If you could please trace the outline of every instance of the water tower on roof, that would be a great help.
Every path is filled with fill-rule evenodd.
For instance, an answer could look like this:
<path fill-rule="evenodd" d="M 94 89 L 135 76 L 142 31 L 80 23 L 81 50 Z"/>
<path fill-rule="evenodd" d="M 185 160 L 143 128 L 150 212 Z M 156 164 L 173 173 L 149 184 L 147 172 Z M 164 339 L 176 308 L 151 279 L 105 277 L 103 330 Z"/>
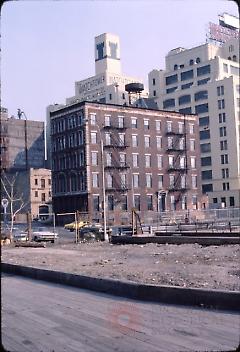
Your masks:
<path fill-rule="evenodd" d="M 144 90 L 144 85 L 142 83 L 134 82 L 135 83 L 130 83 L 126 85 L 125 84 L 125 89 L 128 93 L 129 97 L 129 105 L 132 105 L 132 97 L 134 94 L 134 96 L 138 95 L 138 99 L 140 99 L 142 91 Z"/>

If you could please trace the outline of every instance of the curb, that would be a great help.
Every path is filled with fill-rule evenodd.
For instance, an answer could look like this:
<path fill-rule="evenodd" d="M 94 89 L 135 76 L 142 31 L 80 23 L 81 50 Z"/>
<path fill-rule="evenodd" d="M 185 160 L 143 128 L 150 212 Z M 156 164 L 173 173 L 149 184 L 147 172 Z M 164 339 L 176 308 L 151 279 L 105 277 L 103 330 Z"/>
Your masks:
<path fill-rule="evenodd" d="M 114 295 L 135 299 L 147 301 L 171 304 L 193 306 L 209 308 L 214 309 L 240 311 L 240 292 L 230 291 L 211 290 L 194 288 L 183 288 L 175 286 L 159 286 L 140 284 L 109 279 L 105 279 L 55 271 L 12 264 L 5 263 L 1 263 L 2 272 L 16 275 L 20 275 L 34 279 L 76 287 Z"/>

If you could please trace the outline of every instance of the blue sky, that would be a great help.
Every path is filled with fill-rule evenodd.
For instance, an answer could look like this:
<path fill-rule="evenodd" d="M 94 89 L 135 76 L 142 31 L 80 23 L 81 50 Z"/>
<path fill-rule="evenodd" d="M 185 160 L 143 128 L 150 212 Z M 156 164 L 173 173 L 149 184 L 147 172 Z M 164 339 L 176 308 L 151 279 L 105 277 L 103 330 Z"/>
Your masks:
<path fill-rule="evenodd" d="M 93 1 L 19 1 L 6 2 L 1 9 L 1 48 L 2 52 L 1 65 L 1 105 L 9 109 L 9 116 L 16 115 L 18 107 L 26 113 L 28 119 L 45 121 L 46 106 L 53 103 L 65 103 L 65 98 L 74 95 L 74 82 L 94 75 L 94 37 L 105 32 L 110 32 L 116 34 L 120 37 L 122 72 L 127 75 L 142 78 L 147 85 L 147 74 L 154 68 L 164 69 L 165 63 L 165 56 L 169 50 L 180 46 L 188 48 L 201 44 L 205 42 L 208 22 L 218 23 L 218 14 L 225 12 L 238 16 L 238 8 L 236 2 L 224 0 L 163 0 Z"/>

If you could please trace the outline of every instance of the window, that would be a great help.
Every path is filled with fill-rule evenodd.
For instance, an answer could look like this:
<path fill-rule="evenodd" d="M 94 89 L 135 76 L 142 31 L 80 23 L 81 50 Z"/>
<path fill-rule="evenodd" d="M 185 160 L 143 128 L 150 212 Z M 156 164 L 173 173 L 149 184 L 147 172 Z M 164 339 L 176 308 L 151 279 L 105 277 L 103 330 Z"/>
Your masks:
<path fill-rule="evenodd" d="M 206 170 L 201 172 L 202 180 L 211 179 L 212 179 L 212 170 Z"/>
<path fill-rule="evenodd" d="M 227 64 L 223 64 L 223 68 L 224 72 L 228 73 L 228 65 Z"/>
<path fill-rule="evenodd" d="M 227 140 L 223 140 L 225 141 L 220 141 L 220 149 L 223 150 L 227 150 L 228 148 Z"/>
<path fill-rule="evenodd" d="M 190 151 L 195 151 L 195 140 L 191 139 L 190 140 Z"/>
<path fill-rule="evenodd" d="M 98 164 L 98 152 L 93 152 L 95 151 L 91 152 L 92 167 L 93 166 L 97 166 Z"/>
<path fill-rule="evenodd" d="M 192 180 L 192 188 L 197 188 L 197 176 L 196 175 L 193 175 L 191 176 Z"/>
<path fill-rule="evenodd" d="M 97 133 L 95 132 L 91 132 L 91 142 L 92 144 L 96 144 L 97 142 Z"/>
<path fill-rule="evenodd" d="M 144 136 L 144 142 L 145 148 L 149 148 L 150 146 L 150 136 Z"/>
<path fill-rule="evenodd" d="M 175 107 L 175 99 L 168 99 L 164 101 L 163 102 L 163 108 L 165 109 L 171 107 Z"/>
<path fill-rule="evenodd" d="M 118 118 L 118 126 L 119 128 L 123 128 L 124 126 L 124 117 L 120 116 Z"/>
<path fill-rule="evenodd" d="M 131 127 L 133 128 L 137 128 L 137 118 L 132 117 L 131 120 Z"/>
<path fill-rule="evenodd" d="M 213 202 L 214 204 L 218 203 L 218 198 L 213 198 Z"/>
<path fill-rule="evenodd" d="M 224 113 L 220 113 L 219 116 L 219 123 L 225 123 L 226 121 L 226 114 Z"/>
<path fill-rule="evenodd" d="M 112 195 L 108 195 L 107 199 L 108 209 L 109 211 L 113 211 L 114 209 L 114 196 Z"/>
<path fill-rule="evenodd" d="M 183 132 L 184 134 L 184 122 L 178 122 L 178 132 L 182 134 Z"/>
<path fill-rule="evenodd" d="M 208 129 L 206 130 L 204 130 L 199 132 L 200 136 L 200 140 L 209 139 L 210 137 L 210 130 Z"/>
<path fill-rule="evenodd" d="M 133 166 L 134 167 L 138 167 L 139 165 L 139 155 L 137 154 L 132 154 Z"/>
<path fill-rule="evenodd" d="M 156 136 L 156 139 L 157 149 L 161 149 L 162 147 L 162 137 L 160 136 Z"/>
<path fill-rule="evenodd" d="M 156 83 L 156 81 L 154 77 L 152 80 L 152 84 L 155 85 Z"/>
<path fill-rule="evenodd" d="M 189 132 L 190 134 L 194 134 L 194 124 L 191 124 L 190 122 L 189 127 Z"/>
<path fill-rule="evenodd" d="M 145 157 L 145 166 L 146 168 L 150 168 L 151 166 L 151 155 L 146 154 Z"/>
<path fill-rule="evenodd" d="M 197 114 L 204 113 L 208 112 L 208 103 L 203 104 L 197 105 L 195 107 L 195 113 Z"/>
<path fill-rule="evenodd" d="M 97 173 L 92 173 L 92 187 L 97 188 L 99 187 L 99 174 Z"/>
<path fill-rule="evenodd" d="M 180 138 L 179 141 L 179 148 L 180 150 L 184 150 L 185 148 L 185 138 L 183 137 L 184 138 Z M 194 149 L 195 147 L 195 141 L 194 143 Z M 192 143 L 191 141 L 190 144 Z"/>
<path fill-rule="evenodd" d="M 139 174 L 133 174 L 133 186 L 134 188 L 138 188 L 139 186 Z"/>
<path fill-rule="evenodd" d="M 45 188 L 45 179 L 41 179 L 41 188 Z"/>
<path fill-rule="evenodd" d="M 234 66 L 230 66 L 230 68 L 231 74 L 239 76 L 240 72 L 240 69 L 239 68 Z"/>
<path fill-rule="evenodd" d="M 124 101 L 125 97 L 125 93 L 122 93 L 122 98 Z"/>
<path fill-rule="evenodd" d="M 122 209 L 123 211 L 127 211 L 128 209 L 127 195 L 122 195 L 121 199 L 122 197 Z"/>
<path fill-rule="evenodd" d="M 184 96 L 180 96 L 178 100 L 179 104 L 180 105 L 188 103 L 192 102 L 191 101 L 191 95 L 182 95 Z"/>
<path fill-rule="evenodd" d="M 156 131 L 160 131 L 161 129 L 161 121 L 158 121 L 157 119 L 156 124 Z"/>
<path fill-rule="evenodd" d="M 223 99 L 219 100 L 218 101 L 218 109 L 225 109 L 225 100 Z"/>
<path fill-rule="evenodd" d="M 221 203 L 224 203 L 224 208 L 226 205 L 226 198 L 225 197 L 221 197 Z"/>
<path fill-rule="evenodd" d="M 137 147 L 138 145 L 138 136 L 136 135 L 132 135 L 132 147 Z"/>
<path fill-rule="evenodd" d="M 185 168 L 186 164 L 186 160 L 185 156 L 180 156 L 179 163 L 180 168 L 183 169 Z M 194 161 L 196 164 L 195 158 L 196 157 L 191 157 Z M 192 163 L 192 160 L 191 161 Z"/>
<path fill-rule="evenodd" d="M 96 113 L 90 113 L 90 124 L 92 125 L 96 125 Z"/>
<path fill-rule="evenodd" d="M 198 57 L 197 56 L 196 62 L 197 64 L 201 62 L 200 58 Z"/>
<path fill-rule="evenodd" d="M 106 155 L 106 164 L 107 166 L 111 166 L 112 164 L 112 154 L 109 152 L 107 152 Z"/>
<path fill-rule="evenodd" d="M 175 183 L 175 176 L 171 174 L 170 176 L 169 174 L 169 184 L 170 188 L 173 188 Z"/>
<path fill-rule="evenodd" d="M 113 186 L 113 176 L 111 174 L 107 174 L 107 186 L 108 188 L 112 188 Z"/>
<path fill-rule="evenodd" d="M 35 191 L 35 197 L 38 197 L 38 191 Z"/>
<path fill-rule="evenodd" d="M 190 157 L 190 160 L 191 168 L 194 169 L 196 168 L 196 158 L 194 157 Z"/>
<path fill-rule="evenodd" d="M 219 133 L 220 137 L 226 136 L 227 135 L 226 130 L 226 126 L 222 127 L 219 128 Z"/>
<path fill-rule="evenodd" d="M 134 207 L 135 209 L 140 211 L 140 195 L 134 195 Z"/>
<path fill-rule="evenodd" d="M 185 189 L 186 187 L 186 175 L 181 175 L 181 189 Z"/>
<path fill-rule="evenodd" d="M 167 138 L 167 142 L 168 144 L 167 143 L 168 149 L 173 149 L 173 137 L 169 137 Z"/>
<path fill-rule="evenodd" d="M 111 121 L 110 120 L 111 116 L 109 115 L 105 115 L 104 118 L 104 125 L 106 126 L 110 126 L 111 125 Z"/>
<path fill-rule="evenodd" d="M 147 129 L 148 131 L 149 127 L 149 120 L 145 119 L 144 120 L 144 129 L 146 130 Z"/>
<path fill-rule="evenodd" d="M 121 188 L 126 188 L 127 183 L 127 179 L 126 174 L 120 174 L 121 186 Z"/>
<path fill-rule="evenodd" d="M 105 135 L 105 141 L 106 145 L 111 145 L 111 134 L 108 132 L 106 132 Z"/>
<path fill-rule="evenodd" d="M 233 196 L 232 196 L 230 197 L 229 198 L 229 205 L 231 206 L 235 206 L 235 200 Z"/>
<path fill-rule="evenodd" d="M 153 210 L 153 196 L 151 195 L 147 195 L 147 210 Z"/>
<path fill-rule="evenodd" d="M 178 80 L 177 74 L 174 75 L 170 76 L 169 76 L 165 78 L 166 80 L 166 85 L 167 85 L 177 82 Z"/>
<path fill-rule="evenodd" d="M 193 70 L 189 70 L 189 71 L 182 72 L 181 75 L 181 81 L 186 80 L 193 78 Z"/>
<path fill-rule="evenodd" d="M 119 154 L 120 165 L 122 166 L 126 166 L 126 154 L 122 153 Z"/>
<path fill-rule="evenodd" d="M 193 82 L 189 82 L 189 83 L 181 85 L 181 88 L 182 90 L 190 88 L 193 84 Z"/>
<path fill-rule="evenodd" d="M 218 86 L 217 89 L 217 95 L 219 96 L 224 95 L 224 86 Z"/>
<path fill-rule="evenodd" d="M 147 188 L 151 188 L 152 186 L 152 175 L 150 174 L 146 174 L 146 186 Z"/>
<path fill-rule="evenodd" d="M 197 70 L 197 76 L 201 76 L 207 74 L 209 74 L 211 72 L 211 68 L 210 65 L 205 65 L 207 66 L 198 67 Z"/>
<path fill-rule="evenodd" d="M 221 164 L 228 164 L 228 154 L 224 154 L 220 156 L 221 160 Z"/>
<path fill-rule="evenodd" d="M 168 94 L 173 92 L 179 87 L 176 86 L 174 87 L 173 87 L 166 89 L 166 93 Z"/>
<path fill-rule="evenodd" d="M 172 195 L 170 197 L 170 207 L 172 211 L 175 211 L 176 210 L 176 206 L 175 197 L 176 196 Z"/>
<path fill-rule="evenodd" d="M 192 111 L 191 107 L 186 107 L 188 108 L 180 109 L 179 108 L 179 112 L 183 114 L 191 114 L 192 112 Z"/>
<path fill-rule="evenodd" d="M 209 143 L 203 143 L 205 144 L 200 144 L 200 149 L 201 153 L 204 153 L 211 152 L 211 144 Z"/>
<path fill-rule="evenodd" d="M 33 180 L 36 182 L 34 182 L 36 186 L 37 184 L 38 186 L 38 179 Z"/>
<path fill-rule="evenodd" d="M 174 157 L 172 156 L 168 156 L 168 163 L 169 167 L 173 167 L 174 161 Z"/>
<path fill-rule="evenodd" d="M 153 90 L 153 96 L 156 96 L 156 90 Z"/>
<path fill-rule="evenodd" d="M 95 211 L 99 211 L 100 209 L 99 195 L 93 195 L 93 210 Z"/>
<path fill-rule="evenodd" d="M 190 66 L 194 64 L 194 60 L 192 59 L 190 59 L 189 64 Z"/>
<path fill-rule="evenodd" d="M 51 185 L 51 179 L 48 179 L 48 185 Z"/>
<path fill-rule="evenodd" d="M 229 182 L 224 182 L 223 184 L 222 182 L 222 187 L 223 191 L 226 191 L 230 189 L 229 184 Z"/>
<path fill-rule="evenodd" d="M 157 167 L 160 169 L 162 169 L 163 165 L 163 159 L 162 155 L 157 155 Z"/>
<path fill-rule="evenodd" d="M 110 92 L 109 96 L 109 100 L 112 100 L 112 94 Z"/>
<path fill-rule="evenodd" d="M 208 91 L 206 90 L 202 90 L 204 91 L 200 91 L 194 94 L 195 101 L 204 100 L 204 99 L 208 99 Z"/>
<path fill-rule="evenodd" d="M 125 144 L 125 134 L 124 133 L 120 133 L 118 134 L 119 138 L 119 146 L 124 146 Z"/>
<path fill-rule="evenodd" d="M 163 187 L 163 175 L 158 175 L 158 188 L 160 191 Z"/>
<path fill-rule="evenodd" d="M 202 185 L 202 191 L 203 193 L 212 192 L 213 190 L 213 185 L 211 184 L 206 184 Z"/>
<path fill-rule="evenodd" d="M 222 177 L 223 179 L 228 178 L 229 178 L 229 169 L 227 168 L 225 168 L 221 170 L 222 172 Z"/>
<path fill-rule="evenodd" d="M 176 63 L 174 66 L 174 70 L 177 70 L 178 69 L 178 65 Z"/>
<path fill-rule="evenodd" d="M 211 79 L 209 77 L 201 80 L 199 80 L 197 82 L 198 86 L 201 85 L 207 84 L 207 82 Z"/>
<path fill-rule="evenodd" d="M 46 195 L 47 194 L 43 193 L 41 195 L 41 201 L 44 202 L 46 201 Z"/>
<path fill-rule="evenodd" d="M 201 166 L 211 166 L 212 164 L 212 162 L 211 157 L 204 157 L 202 158 L 201 159 Z"/>
<path fill-rule="evenodd" d="M 207 117 L 200 117 L 199 120 L 199 126 L 208 126 L 209 124 L 209 116 L 205 116 Z"/>

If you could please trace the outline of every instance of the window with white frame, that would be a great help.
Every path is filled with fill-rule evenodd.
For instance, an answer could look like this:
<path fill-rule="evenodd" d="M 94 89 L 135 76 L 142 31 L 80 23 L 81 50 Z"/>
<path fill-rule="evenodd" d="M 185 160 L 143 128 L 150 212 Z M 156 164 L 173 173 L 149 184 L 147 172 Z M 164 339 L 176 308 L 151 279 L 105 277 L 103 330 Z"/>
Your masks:
<path fill-rule="evenodd" d="M 111 134 L 108 132 L 106 132 L 105 135 L 105 141 L 106 145 L 111 145 Z"/>
<path fill-rule="evenodd" d="M 190 139 L 190 151 L 195 151 L 195 140 L 194 139 Z"/>
<path fill-rule="evenodd" d="M 157 132 L 161 131 L 161 121 L 160 120 L 156 120 L 156 130 Z"/>
<path fill-rule="evenodd" d="M 196 168 L 196 157 L 191 156 L 190 159 L 191 168 L 194 169 Z"/>
<path fill-rule="evenodd" d="M 178 122 L 178 129 L 179 133 L 183 133 L 184 131 L 184 122 Z"/>
<path fill-rule="evenodd" d="M 147 210 L 153 210 L 153 196 L 151 195 L 147 195 L 146 199 L 147 197 Z"/>
<path fill-rule="evenodd" d="M 162 147 L 162 137 L 160 136 L 156 136 L 157 149 L 161 149 Z"/>
<path fill-rule="evenodd" d="M 92 187 L 97 188 L 99 187 L 99 174 L 97 173 L 92 173 Z"/>
<path fill-rule="evenodd" d="M 120 174 L 121 185 L 122 187 L 126 187 L 127 183 L 127 179 L 126 174 Z"/>
<path fill-rule="evenodd" d="M 118 116 L 118 126 L 119 128 L 123 128 L 124 126 L 124 117 L 122 116 Z"/>
<path fill-rule="evenodd" d="M 96 125 L 96 113 L 90 113 L 90 124 L 92 125 Z"/>
<path fill-rule="evenodd" d="M 184 137 L 182 138 L 180 138 L 179 141 L 179 148 L 180 150 L 184 150 L 185 145 L 185 141 Z"/>
<path fill-rule="evenodd" d="M 133 186 L 134 188 L 138 188 L 139 186 L 139 174 L 133 174 Z"/>
<path fill-rule="evenodd" d="M 147 130 L 149 129 L 149 120 L 148 119 L 144 119 L 144 129 Z"/>
<path fill-rule="evenodd" d="M 119 156 L 120 165 L 123 166 L 127 165 L 126 164 L 126 154 L 124 153 L 120 153 Z"/>
<path fill-rule="evenodd" d="M 192 188 L 197 188 L 197 175 L 192 175 Z"/>
<path fill-rule="evenodd" d="M 104 118 L 104 125 L 106 126 L 110 126 L 111 124 L 111 120 L 110 122 L 111 116 L 112 115 L 105 115 Z"/>
<path fill-rule="evenodd" d="M 112 153 L 111 152 L 107 152 L 106 155 L 106 166 L 111 166 L 112 162 Z"/>
<path fill-rule="evenodd" d="M 181 200 L 181 204 L 182 210 L 186 210 L 187 208 L 187 196 L 185 195 L 183 195 Z"/>
<path fill-rule="evenodd" d="M 147 188 L 151 188 L 152 186 L 152 175 L 150 174 L 146 174 L 146 186 Z"/>
<path fill-rule="evenodd" d="M 132 157 L 133 167 L 139 167 L 139 155 L 134 153 L 133 155 L 132 153 Z"/>
<path fill-rule="evenodd" d="M 151 167 L 151 155 L 150 154 L 146 154 L 145 157 L 145 167 L 147 168 Z"/>
<path fill-rule="evenodd" d="M 145 148 L 149 148 L 150 146 L 150 136 L 144 136 L 144 142 Z"/>
<path fill-rule="evenodd" d="M 93 144 L 97 144 L 97 132 L 91 132 L 91 143 Z"/>
<path fill-rule="evenodd" d="M 98 152 L 97 151 L 93 151 L 92 150 L 91 155 L 92 166 L 97 166 L 98 164 Z"/>
<path fill-rule="evenodd" d="M 157 165 L 158 169 L 162 169 L 163 165 L 163 156 L 161 155 L 157 155 Z"/>
<path fill-rule="evenodd" d="M 184 189 L 186 188 L 186 175 L 181 175 L 181 188 Z"/>
<path fill-rule="evenodd" d="M 189 132 L 190 134 L 194 134 L 194 124 L 190 123 L 189 126 Z"/>
<path fill-rule="evenodd" d="M 131 127 L 133 128 L 137 128 L 137 118 L 133 117 L 131 119 Z"/>
<path fill-rule="evenodd" d="M 167 121 L 167 132 L 172 132 L 172 121 Z"/>
<path fill-rule="evenodd" d="M 113 179 L 112 175 L 108 173 L 107 176 L 107 186 L 108 188 L 112 188 L 113 186 Z"/>
<path fill-rule="evenodd" d="M 175 196 L 173 195 L 171 195 L 170 198 L 170 207 L 172 211 L 176 210 Z"/>
<path fill-rule="evenodd" d="M 179 163 L 181 169 L 184 169 L 186 164 L 186 160 L 185 156 L 180 156 Z"/>
<path fill-rule="evenodd" d="M 169 182 L 170 188 L 173 188 L 174 187 L 175 179 L 175 175 L 171 174 L 169 176 Z"/>
<path fill-rule="evenodd" d="M 169 167 L 173 167 L 174 161 L 174 157 L 171 155 L 169 155 L 168 158 L 168 163 Z"/>
<path fill-rule="evenodd" d="M 168 137 L 167 140 L 167 144 L 169 149 L 172 149 L 173 147 L 173 137 Z"/>
<path fill-rule="evenodd" d="M 125 135 L 126 134 L 122 133 L 117 134 L 119 135 L 119 144 L 122 146 L 126 145 L 125 144 Z"/>
<path fill-rule="evenodd" d="M 137 147 L 138 145 L 138 136 L 136 135 L 132 135 L 132 147 Z"/>
<path fill-rule="evenodd" d="M 159 173 L 158 178 L 158 188 L 160 191 L 163 187 L 163 175 L 160 175 Z"/>

